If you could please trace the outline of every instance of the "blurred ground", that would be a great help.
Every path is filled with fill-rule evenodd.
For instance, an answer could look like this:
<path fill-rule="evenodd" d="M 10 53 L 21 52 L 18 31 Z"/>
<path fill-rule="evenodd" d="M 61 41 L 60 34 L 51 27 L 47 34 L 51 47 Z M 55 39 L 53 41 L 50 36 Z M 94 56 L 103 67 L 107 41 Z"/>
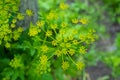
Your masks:
<path fill-rule="evenodd" d="M 111 69 L 107 67 L 104 63 L 100 62 L 99 63 L 98 61 L 97 66 L 91 66 L 86 68 L 86 72 L 90 75 L 90 80 L 99 80 L 97 79 L 105 76 L 109 76 L 110 77 L 109 80 L 113 80 L 113 78 L 111 76 Z"/>

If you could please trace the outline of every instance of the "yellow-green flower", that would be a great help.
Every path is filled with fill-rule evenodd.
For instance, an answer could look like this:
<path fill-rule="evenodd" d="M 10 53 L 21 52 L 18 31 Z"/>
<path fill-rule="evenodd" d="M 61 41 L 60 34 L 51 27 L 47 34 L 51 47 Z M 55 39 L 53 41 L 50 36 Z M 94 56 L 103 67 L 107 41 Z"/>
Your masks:
<path fill-rule="evenodd" d="M 40 58 L 40 61 L 41 65 L 46 65 L 48 60 L 48 57 L 46 55 L 42 55 Z"/>
<path fill-rule="evenodd" d="M 71 47 L 71 43 L 66 43 L 66 48 L 70 48 Z"/>
<path fill-rule="evenodd" d="M 36 36 L 41 30 L 37 28 L 39 27 L 35 26 L 31 23 L 30 22 L 30 26 L 28 34 L 30 36 Z"/>
<path fill-rule="evenodd" d="M 7 41 L 5 42 L 9 41 L 10 37 L 8 36 L 4 36 L 4 41 Z"/>
<path fill-rule="evenodd" d="M 60 47 L 63 47 L 61 48 L 65 47 L 65 43 L 61 42 L 60 45 Z"/>
<path fill-rule="evenodd" d="M 73 20 L 72 18 L 72 23 L 76 24 L 80 21 L 78 19 L 74 18 Z"/>
<path fill-rule="evenodd" d="M 37 28 L 33 27 L 32 26 L 29 30 L 29 34 L 28 32 L 29 36 L 34 36 L 38 34 Z"/>
<path fill-rule="evenodd" d="M 57 45 L 57 41 L 55 40 L 53 40 L 52 43 L 53 46 L 56 46 Z"/>
<path fill-rule="evenodd" d="M 16 6 L 13 6 L 12 9 L 14 11 L 18 11 L 20 9 Z"/>
<path fill-rule="evenodd" d="M 38 27 L 43 27 L 45 23 L 44 21 L 37 21 L 36 24 Z"/>
<path fill-rule="evenodd" d="M 68 42 L 70 40 L 67 38 L 68 37 L 64 38 L 64 42 Z"/>
<path fill-rule="evenodd" d="M 74 38 L 71 34 L 68 38 L 69 40 L 73 40 Z"/>
<path fill-rule="evenodd" d="M 55 52 L 55 56 L 56 54 L 58 58 L 60 56 L 62 55 L 62 52 L 59 50 L 56 50 Z"/>
<path fill-rule="evenodd" d="M 10 48 L 11 44 L 7 42 L 5 45 L 6 48 Z"/>
<path fill-rule="evenodd" d="M 46 33 L 46 36 L 49 37 L 52 35 L 52 31 L 48 30 Z"/>
<path fill-rule="evenodd" d="M 16 40 L 18 40 L 20 36 L 20 35 L 21 34 L 17 33 L 13 35 L 13 39 Z"/>
<path fill-rule="evenodd" d="M 13 38 L 14 40 L 18 40 L 21 34 L 20 32 L 22 31 L 19 29 L 23 29 L 19 27 L 16 31 L 15 29 L 13 33 Z"/>
<path fill-rule="evenodd" d="M 66 55 L 68 52 L 66 48 L 63 48 L 62 51 L 62 53 Z"/>
<path fill-rule="evenodd" d="M 63 41 L 62 40 L 62 36 L 58 35 L 60 36 L 56 36 L 56 40 L 59 42 Z"/>
<path fill-rule="evenodd" d="M 11 60 L 9 64 L 11 67 L 16 68 L 24 66 L 23 65 L 21 62 L 21 58 L 17 56 L 15 56 L 14 59 Z"/>
<path fill-rule="evenodd" d="M 79 49 L 79 51 L 82 55 L 83 54 L 87 53 L 87 48 L 86 50 L 85 46 L 81 46 Z"/>
<path fill-rule="evenodd" d="M 35 69 L 35 73 L 37 73 L 37 75 L 40 75 L 47 72 L 48 71 L 50 71 L 50 67 L 49 69 L 50 66 L 48 62 L 48 57 L 46 55 L 42 55 L 41 57 L 40 55 L 40 60 Z"/>
<path fill-rule="evenodd" d="M 49 50 L 48 46 L 44 45 L 41 46 L 41 51 L 45 53 Z"/>
<path fill-rule="evenodd" d="M 68 51 L 71 56 L 75 54 L 75 49 L 71 49 Z"/>
<path fill-rule="evenodd" d="M 88 44 L 93 43 L 98 37 L 95 33 L 94 35 L 95 31 L 96 30 L 89 30 L 89 31 L 86 36 L 87 38 L 86 42 L 85 40 L 86 44 Z"/>
<path fill-rule="evenodd" d="M 58 25 L 56 24 L 51 24 L 51 27 L 53 30 L 56 29 Z"/>
<path fill-rule="evenodd" d="M 21 27 L 20 27 L 16 30 L 19 32 L 23 32 L 23 28 Z"/>
<path fill-rule="evenodd" d="M 27 8 L 26 13 L 28 16 L 33 16 L 33 11 L 29 9 L 28 10 Z"/>
<path fill-rule="evenodd" d="M 69 5 L 68 7 L 68 4 L 62 3 L 60 3 L 60 7 L 59 5 L 60 9 L 64 10 L 68 9 Z"/>
<path fill-rule="evenodd" d="M 64 35 L 66 31 L 65 29 L 61 29 L 60 32 L 61 35 Z"/>
<path fill-rule="evenodd" d="M 72 30 L 72 34 L 74 35 L 79 33 L 78 32 L 77 30 Z"/>
<path fill-rule="evenodd" d="M 73 40 L 73 44 L 76 45 L 80 44 L 79 43 L 78 40 Z"/>
<path fill-rule="evenodd" d="M 49 20 L 52 20 L 54 18 L 52 13 L 48 15 L 45 17 Z"/>
<path fill-rule="evenodd" d="M 57 19 L 58 17 L 58 16 L 56 12 L 52 10 L 53 11 L 49 11 L 51 12 L 47 14 L 49 15 L 46 15 L 46 19 L 49 20 Z"/>
<path fill-rule="evenodd" d="M 14 19 L 13 18 L 12 23 L 16 23 L 17 21 L 18 20 Z"/>
<path fill-rule="evenodd" d="M 18 12 L 17 19 L 19 20 L 23 20 L 24 18 L 23 14 L 19 13 Z"/>
<path fill-rule="evenodd" d="M 15 28 L 16 25 L 13 23 L 11 24 L 11 28 Z"/>
<path fill-rule="evenodd" d="M 86 65 L 82 62 L 77 62 L 76 66 L 78 70 L 82 70 L 85 66 Z"/>
<path fill-rule="evenodd" d="M 67 27 L 68 24 L 64 22 L 62 22 L 61 25 L 62 29 L 63 28 Z"/>
<path fill-rule="evenodd" d="M 81 35 L 80 33 L 79 38 L 81 41 L 81 42 L 85 42 L 86 40 L 86 35 L 82 34 Z"/>
<path fill-rule="evenodd" d="M 87 24 L 88 22 L 89 21 L 85 18 L 81 18 L 80 21 L 82 24 Z"/>
<path fill-rule="evenodd" d="M 62 64 L 62 68 L 63 70 L 67 70 L 69 67 L 69 62 L 65 61 L 63 61 Z"/>

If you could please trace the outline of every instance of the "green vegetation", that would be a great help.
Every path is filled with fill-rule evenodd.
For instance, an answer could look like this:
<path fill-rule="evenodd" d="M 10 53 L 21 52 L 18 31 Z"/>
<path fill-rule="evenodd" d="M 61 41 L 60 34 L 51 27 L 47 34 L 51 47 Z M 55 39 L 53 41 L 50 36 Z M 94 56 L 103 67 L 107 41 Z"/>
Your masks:
<path fill-rule="evenodd" d="M 26 16 L 30 17 L 34 16 L 34 12 L 30 9 L 25 9 L 25 14 L 20 12 L 19 8 L 21 0 L 2 0 L 0 3 L 0 80 L 70 80 L 74 79 L 85 80 L 89 80 L 90 74 L 85 69 L 91 66 L 96 66 L 98 61 L 103 62 L 107 67 L 111 69 L 111 75 L 104 75 L 96 80 L 109 80 L 111 76 L 115 80 L 120 76 L 120 38 L 120 32 L 116 34 L 115 40 L 113 40 L 113 45 L 111 42 L 111 46 L 113 46 L 112 50 L 108 48 L 106 51 L 99 49 L 102 46 L 98 44 L 103 40 L 108 40 L 112 37 L 108 31 L 109 26 L 117 23 L 118 26 L 120 26 L 120 16 L 119 18 L 120 10 L 120 0 L 104 0 L 100 2 L 95 0 L 82 0 L 84 1 L 74 0 L 73 2 L 68 0 L 62 1 L 64 0 L 38 0 L 38 4 L 39 8 L 38 13 L 38 19 L 35 24 L 31 22 L 29 23 L 30 27 L 25 28 L 17 23 L 24 20 L 25 20 Z M 108 24 L 111 23 L 111 25 Z"/>

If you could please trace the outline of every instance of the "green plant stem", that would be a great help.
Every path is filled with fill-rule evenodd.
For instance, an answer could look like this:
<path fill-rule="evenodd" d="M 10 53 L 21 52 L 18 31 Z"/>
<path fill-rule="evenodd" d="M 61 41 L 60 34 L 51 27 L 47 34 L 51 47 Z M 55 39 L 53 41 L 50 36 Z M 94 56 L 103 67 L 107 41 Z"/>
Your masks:
<path fill-rule="evenodd" d="M 47 36 L 46 38 L 46 35 L 43 42 L 43 46 L 45 44 Z"/>
<path fill-rule="evenodd" d="M 68 56 L 72 62 L 76 65 L 75 61 L 71 58 L 69 54 L 68 55 Z"/>
<path fill-rule="evenodd" d="M 44 42 L 45 41 L 41 39 L 39 40 L 42 41 Z M 52 42 L 46 41 L 45 42 L 50 43 Z"/>

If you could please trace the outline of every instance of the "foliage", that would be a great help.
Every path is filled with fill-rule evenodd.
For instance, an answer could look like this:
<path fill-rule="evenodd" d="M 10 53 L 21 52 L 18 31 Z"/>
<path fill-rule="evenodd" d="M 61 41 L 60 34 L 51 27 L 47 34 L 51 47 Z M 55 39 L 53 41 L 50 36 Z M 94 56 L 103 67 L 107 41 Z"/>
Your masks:
<path fill-rule="evenodd" d="M 120 44 L 119 46 L 120 40 L 120 33 L 118 33 L 115 41 L 116 49 L 114 52 L 110 53 L 109 53 L 108 57 L 104 58 L 106 64 L 112 69 L 112 73 L 113 77 L 116 77 L 114 78 L 119 77 L 120 73 L 119 71 L 120 69 L 119 65 L 120 67 L 120 53 L 119 55 L 120 51 Z M 114 56 L 113 57 L 113 55 L 114 55 Z"/>
<path fill-rule="evenodd" d="M 89 47 L 94 43 L 97 37 L 96 32 L 92 27 L 89 27 L 89 18 L 84 16 L 81 16 L 78 11 L 74 11 L 74 9 L 64 2 L 60 2 L 55 0 L 56 2 L 51 1 L 52 6 L 47 6 L 48 4 L 44 1 L 40 0 L 41 7 L 40 5 L 39 20 L 35 23 L 37 24 L 30 23 L 30 27 L 29 28 L 25 30 L 17 25 L 17 21 L 22 20 L 23 20 L 25 16 L 31 17 L 34 13 L 33 14 L 32 10 L 27 9 L 25 14 L 19 13 L 19 0 L 2 0 L 0 3 L 0 13 L 4 15 L 0 15 L 0 73 L 0 79 L 3 80 L 53 80 L 53 76 L 55 76 L 55 79 L 63 80 L 64 78 L 64 74 L 75 75 L 78 70 L 82 73 L 82 71 L 85 67 L 84 60 L 84 56 L 87 52 Z M 63 75 L 63 77 L 58 75 Z M 45 7 L 43 6 L 46 5 Z"/>
<path fill-rule="evenodd" d="M 111 20 L 116 23 L 120 24 L 120 15 L 119 17 L 120 11 L 120 6 L 119 2 L 120 4 L 120 0 L 103 0 L 103 1 L 105 5 L 106 6 L 107 6 L 108 11 L 109 9 L 109 15 L 111 16 Z"/>

